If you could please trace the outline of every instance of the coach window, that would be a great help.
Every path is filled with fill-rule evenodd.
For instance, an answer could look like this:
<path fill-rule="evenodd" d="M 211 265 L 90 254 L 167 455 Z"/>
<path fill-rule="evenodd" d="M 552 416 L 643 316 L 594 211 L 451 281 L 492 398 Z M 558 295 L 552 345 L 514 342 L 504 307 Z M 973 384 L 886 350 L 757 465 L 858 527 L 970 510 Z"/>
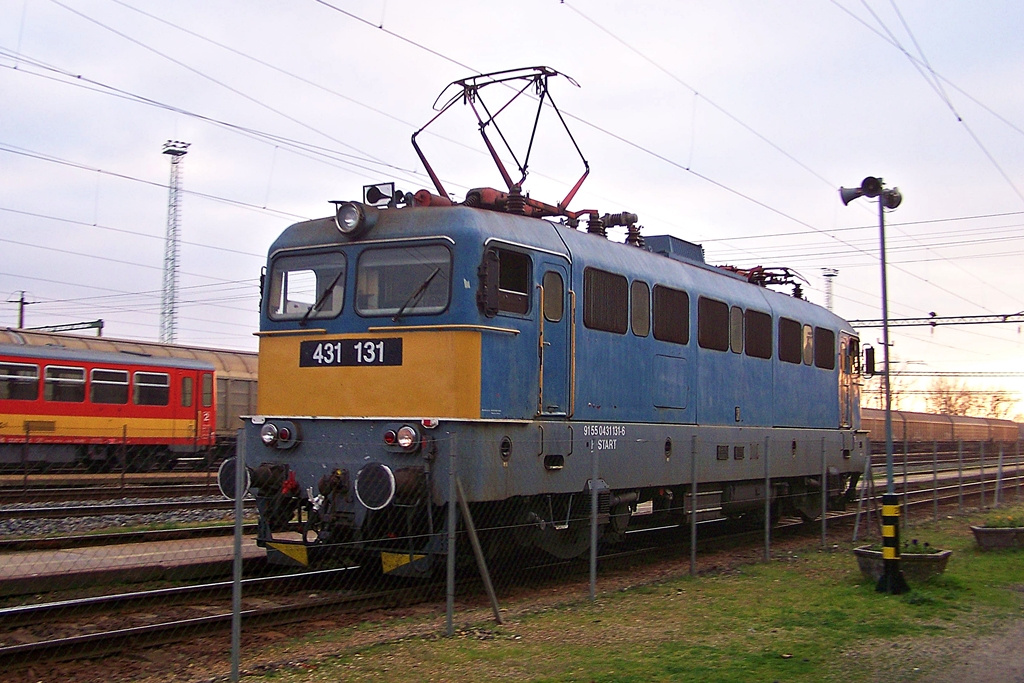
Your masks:
<path fill-rule="evenodd" d="M 801 362 L 801 326 L 799 322 L 786 318 L 779 318 L 779 360 L 786 362 L 798 364 Z"/>
<path fill-rule="evenodd" d="M 814 327 L 814 363 L 816 367 L 829 370 L 834 369 L 836 364 L 835 351 L 835 333 L 830 329 Z"/>
<path fill-rule="evenodd" d="M 622 334 L 626 333 L 628 325 L 628 282 L 624 276 L 588 267 L 584 272 L 584 324 L 588 328 Z"/>
<path fill-rule="evenodd" d="M 543 280 L 544 302 L 544 316 L 547 321 L 556 323 L 561 321 L 564 313 L 564 284 L 561 276 L 558 272 L 552 271 L 547 271 L 544 275 Z"/>
<path fill-rule="evenodd" d="M 193 405 L 194 389 L 194 380 L 190 375 L 182 377 L 181 403 L 182 407 L 190 407 Z"/>
<path fill-rule="evenodd" d="M 19 400 L 34 400 L 38 399 L 39 375 L 38 366 L 18 363 L 2 363 L 0 367 L 0 399 Z"/>
<path fill-rule="evenodd" d="M 406 315 L 434 314 L 442 312 L 447 308 L 450 294 L 451 264 L 451 254 L 446 247 L 438 245 L 366 249 L 360 256 L 356 268 L 356 312 L 364 316 L 392 316 L 397 320 Z"/>
<path fill-rule="evenodd" d="M 314 253 L 282 256 L 275 259 L 271 267 L 267 300 L 268 316 L 273 320 L 303 320 L 333 318 L 340 314 L 343 308 L 346 265 L 345 255 L 341 253 Z"/>
<path fill-rule="evenodd" d="M 123 370 L 93 369 L 90 373 L 90 401 L 95 404 L 111 404 L 122 405 L 127 404 L 129 393 L 129 373 Z"/>
<path fill-rule="evenodd" d="M 689 341 L 689 295 L 684 291 L 657 285 L 653 289 L 653 314 L 654 338 L 661 340 L 686 345 Z"/>
<path fill-rule="evenodd" d="M 743 310 L 738 307 L 731 307 L 730 312 L 730 348 L 732 352 L 737 354 L 742 353 L 744 341 L 744 317 Z"/>
<path fill-rule="evenodd" d="M 631 283 L 631 327 L 634 335 L 640 337 L 648 337 L 650 330 L 650 289 L 646 282 L 638 280 Z"/>
<path fill-rule="evenodd" d="M 759 311 L 747 309 L 744 316 L 745 320 L 744 330 L 745 344 L 745 352 L 748 356 L 765 359 L 770 359 L 772 355 L 772 319 L 770 315 Z"/>
<path fill-rule="evenodd" d="M 58 402 L 85 402 L 85 368 L 57 366 L 46 366 L 44 377 L 44 400 Z"/>
<path fill-rule="evenodd" d="M 213 375 L 210 373 L 203 373 L 202 378 L 202 407 L 207 408 L 211 407 L 213 403 Z"/>
<path fill-rule="evenodd" d="M 133 379 L 134 389 L 134 405 L 165 406 L 169 404 L 169 392 L 170 384 L 169 375 L 165 373 L 141 372 L 136 372 Z"/>
<path fill-rule="evenodd" d="M 723 302 L 699 296 L 698 303 L 698 345 L 703 348 L 724 351 L 728 350 L 730 334 L 729 319 L 729 306 Z"/>
<path fill-rule="evenodd" d="M 804 365 L 812 365 L 814 361 L 813 336 L 813 328 L 809 325 L 804 325 L 802 329 L 802 360 Z"/>

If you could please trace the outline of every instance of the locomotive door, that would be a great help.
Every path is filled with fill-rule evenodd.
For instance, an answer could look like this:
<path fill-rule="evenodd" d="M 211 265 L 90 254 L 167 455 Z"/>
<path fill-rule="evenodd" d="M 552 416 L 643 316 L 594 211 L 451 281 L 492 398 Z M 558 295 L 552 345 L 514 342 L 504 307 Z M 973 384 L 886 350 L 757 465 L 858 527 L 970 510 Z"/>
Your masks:
<path fill-rule="evenodd" d="M 570 341 L 572 317 L 567 262 L 544 254 L 538 260 L 538 271 L 541 277 L 539 292 L 540 297 L 539 348 L 538 415 L 565 416 L 569 414 L 570 368 Z"/>
<path fill-rule="evenodd" d="M 857 373 L 859 364 L 859 344 L 857 339 L 846 334 L 840 332 L 839 377 L 840 428 L 848 428 L 853 426 L 854 413 L 860 401 Z"/>

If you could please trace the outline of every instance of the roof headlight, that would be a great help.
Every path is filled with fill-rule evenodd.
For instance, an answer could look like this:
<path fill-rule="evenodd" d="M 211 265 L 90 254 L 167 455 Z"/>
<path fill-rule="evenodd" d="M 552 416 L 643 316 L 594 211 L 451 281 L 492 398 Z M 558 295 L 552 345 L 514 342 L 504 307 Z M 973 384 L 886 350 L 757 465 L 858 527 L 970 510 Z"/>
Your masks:
<path fill-rule="evenodd" d="M 263 425 L 260 431 L 260 438 L 266 446 L 272 446 L 277 443 L 279 436 L 278 428 L 273 423 L 268 423 Z"/>
<path fill-rule="evenodd" d="M 396 438 L 397 445 L 403 449 L 409 451 L 413 450 L 419 443 L 419 436 L 417 432 L 413 427 L 407 425 L 402 427 L 397 431 Z"/>
<path fill-rule="evenodd" d="M 349 202 L 333 201 L 336 210 L 335 219 L 337 228 L 342 234 L 351 239 L 357 238 L 374 226 L 378 216 L 378 211 L 375 207 L 356 202 Z"/>

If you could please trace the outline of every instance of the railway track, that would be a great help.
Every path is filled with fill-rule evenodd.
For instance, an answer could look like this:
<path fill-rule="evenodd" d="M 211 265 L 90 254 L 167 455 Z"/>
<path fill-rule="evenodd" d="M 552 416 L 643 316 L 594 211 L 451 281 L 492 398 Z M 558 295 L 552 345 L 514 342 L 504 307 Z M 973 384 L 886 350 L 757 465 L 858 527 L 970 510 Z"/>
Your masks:
<path fill-rule="evenodd" d="M 188 640 L 200 635 L 227 632 L 231 624 L 230 593 L 234 584 L 228 580 L 210 583 L 37 604 L 0 609 L 0 668 L 35 662 L 105 656 L 131 649 Z M 290 624 L 317 618 L 326 613 L 351 615 L 356 620 L 364 610 L 442 601 L 444 586 L 436 581 L 371 590 L 356 566 L 294 574 L 243 579 L 241 591 L 247 601 L 241 615 L 243 629 Z M 667 544 L 664 529 L 636 535 L 637 545 L 601 554 L 602 570 L 620 563 L 636 562 L 648 555 L 660 555 L 689 546 L 675 534 L 675 540 Z M 981 487 L 994 482 L 978 480 L 905 492 L 907 509 L 921 509 L 928 505 L 950 505 L 965 498 L 980 497 Z M 549 586 L 554 576 L 571 577 L 586 571 L 578 559 L 527 567 L 526 574 Z M 700 552 L 754 543 L 763 538 L 763 532 L 756 530 L 713 537 L 706 533 L 698 539 Z M 814 535 L 820 523 L 787 520 L 772 530 L 774 540 L 800 533 Z M 828 525 L 851 524 L 857 510 L 828 514 Z M 460 590 L 476 591 L 475 580 L 465 579 L 459 582 Z M 30 630 L 37 624 L 47 625 L 37 638 Z M 1008 478 L 1004 483 L 1017 487 L 1019 478 Z M 82 623 L 88 623 L 95 632 L 83 633 Z"/>

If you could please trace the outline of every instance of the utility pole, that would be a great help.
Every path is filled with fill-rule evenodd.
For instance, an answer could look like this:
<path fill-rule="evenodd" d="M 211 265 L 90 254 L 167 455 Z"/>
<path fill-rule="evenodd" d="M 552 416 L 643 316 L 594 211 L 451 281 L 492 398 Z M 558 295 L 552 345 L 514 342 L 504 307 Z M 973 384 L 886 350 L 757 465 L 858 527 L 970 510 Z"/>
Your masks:
<path fill-rule="evenodd" d="M 26 300 L 26 290 L 19 290 L 17 299 L 8 298 L 7 301 L 11 303 L 18 303 L 18 323 L 17 327 L 20 329 L 24 329 L 25 311 L 25 306 L 38 302 Z"/>
<path fill-rule="evenodd" d="M 163 154 L 171 156 L 171 165 L 169 186 L 168 217 L 165 244 L 162 303 L 160 327 L 160 341 L 166 343 L 175 342 L 177 298 L 177 277 L 179 246 L 179 189 L 182 157 L 187 153 L 189 143 L 168 140 L 163 147 Z"/>

